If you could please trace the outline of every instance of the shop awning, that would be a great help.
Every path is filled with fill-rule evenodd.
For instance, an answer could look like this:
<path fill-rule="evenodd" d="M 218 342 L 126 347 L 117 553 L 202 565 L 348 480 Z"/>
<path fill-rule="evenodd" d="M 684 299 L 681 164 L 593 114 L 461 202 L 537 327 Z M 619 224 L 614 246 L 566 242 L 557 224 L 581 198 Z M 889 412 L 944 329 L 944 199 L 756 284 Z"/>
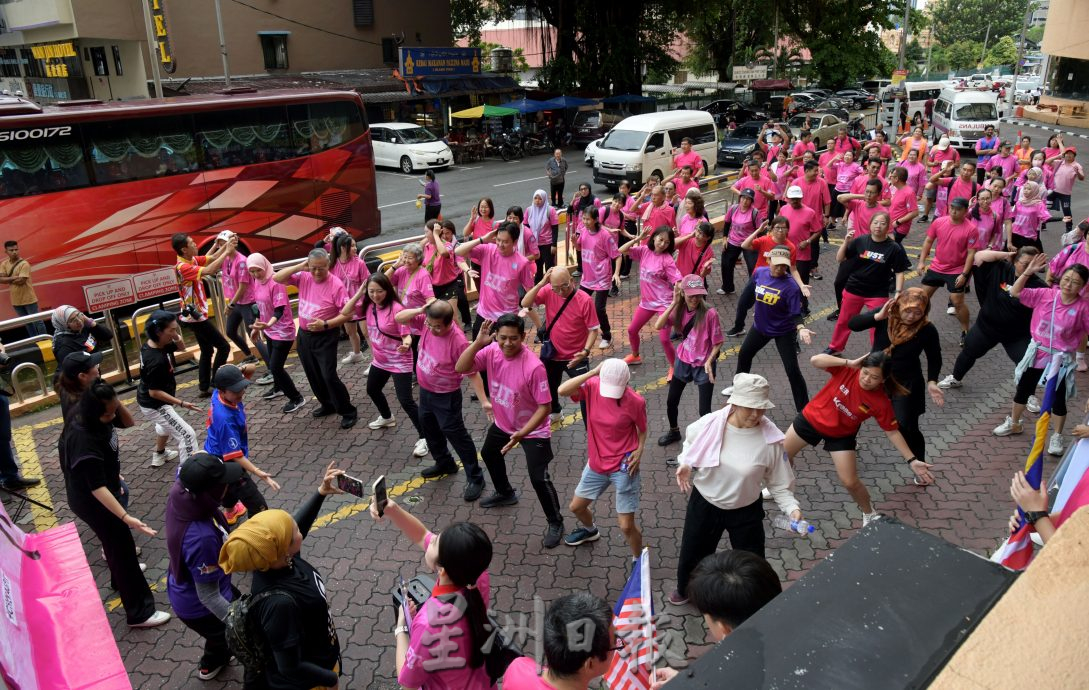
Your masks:
<path fill-rule="evenodd" d="M 431 95 L 444 96 L 457 92 L 477 93 L 492 91 L 516 91 L 520 90 L 516 82 L 508 76 L 486 73 L 481 75 L 448 77 L 430 77 L 414 79 L 409 79 L 407 83 L 420 93 Z"/>
<path fill-rule="evenodd" d="M 529 99 L 523 98 L 500 104 L 500 107 L 509 108 L 513 109 L 522 114 L 534 113 L 539 111 L 548 110 L 552 108 L 547 101 L 537 101 Z"/>
<path fill-rule="evenodd" d="M 598 100 L 569 96 L 561 96 L 542 102 L 550 109 L 569 109 L 597 104 Z"/>
<path fill-rule="evenodd" d="M 488 105 L 483 105 L 452 113 L 451 118 L 468 119 L 478 119 L 484 117 L 501 117 L 515 115 L 519 112 L 512 108 Z"/>

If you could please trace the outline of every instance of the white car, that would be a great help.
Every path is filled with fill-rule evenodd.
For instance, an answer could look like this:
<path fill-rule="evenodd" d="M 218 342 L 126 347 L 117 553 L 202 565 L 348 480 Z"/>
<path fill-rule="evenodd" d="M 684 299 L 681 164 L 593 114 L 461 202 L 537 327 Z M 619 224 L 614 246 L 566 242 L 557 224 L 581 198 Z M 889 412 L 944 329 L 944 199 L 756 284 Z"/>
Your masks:
<path fill-rule="evenodd" d="M 594 163 L 594 157 L 597 151 L 599 145 L 602 140 L 601 137 L 587 144 L 584 151 L 584 162 L 586 166 L 593 167 Z"/>
<path fill-rule="evenodd" d="M 370 125 L 375 165 L 399 168 L 404 174 L 410 174 L 419 169 L 433 169 L 449 167 L 453 164 L 453 154 L 448 145 L 425 128 L 409 123 L 380 123 Z"/>

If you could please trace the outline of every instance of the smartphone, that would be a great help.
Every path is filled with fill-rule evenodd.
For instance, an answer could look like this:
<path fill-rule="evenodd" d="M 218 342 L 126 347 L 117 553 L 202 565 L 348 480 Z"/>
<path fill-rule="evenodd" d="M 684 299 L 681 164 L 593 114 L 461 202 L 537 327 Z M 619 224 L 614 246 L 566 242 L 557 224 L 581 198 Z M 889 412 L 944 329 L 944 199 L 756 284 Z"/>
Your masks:
<path fill-rule="evenodd" d="M 373 501 L 377 509 L 378 515 L 382 516 L 388 504 L 388 497 L 386 483 L 384 475 L 382 475 L 373 483 L 372 488 Z"/>
<path fill-rule="evenodd" d="M 401 594 L 401 600 L 400 602 L 406 624 L 410 624 L 413 619 L 409 606 L 409 598 L 410 594 L 408 590 L 408 586 L 404 578 L 399 576 L 399 586 Z"/>
<path fill-rule="evenodd" d="M 343 491 L 359 498 L 363 498 L 365 487 L 363 481 L 346 474 L 342 474 L 337 477 L 338 488 Z"/>

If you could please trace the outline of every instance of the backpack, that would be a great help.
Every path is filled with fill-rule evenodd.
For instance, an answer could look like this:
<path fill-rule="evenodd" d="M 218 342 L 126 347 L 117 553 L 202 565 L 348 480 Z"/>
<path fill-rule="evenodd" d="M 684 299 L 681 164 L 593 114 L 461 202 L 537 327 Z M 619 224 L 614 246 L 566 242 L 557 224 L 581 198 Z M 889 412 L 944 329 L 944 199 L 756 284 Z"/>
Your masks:
<path fill-rule="evenodd" d="M 244 594 L 230 602 L 225 620 L 225 637 L 230 651 L 246 668 L 260 670 L 268 666 L 271 660 L 264 634 L 249 619 L 250 612 L 258 603 L 278 594 L 286 596 L 294 603 L 294 599 L 284 590 L 271 589 L 261 592 L 256 595 Z"/>

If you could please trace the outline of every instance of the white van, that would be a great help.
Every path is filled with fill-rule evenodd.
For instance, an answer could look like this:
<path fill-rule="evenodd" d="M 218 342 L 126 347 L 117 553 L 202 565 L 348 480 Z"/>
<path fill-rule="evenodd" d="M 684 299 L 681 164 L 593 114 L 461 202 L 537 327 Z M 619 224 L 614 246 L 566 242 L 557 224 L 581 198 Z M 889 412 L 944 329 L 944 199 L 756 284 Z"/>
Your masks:
<path fill-rule="evenodd" d="M 948 136 L 952 145 L 958 148 L 971 148 L 981 138 L 986 127 L 990 125 L 998 129 L 1000 123 L 997 105 L 997 93 L 989 91 L 967 90 L 946 88 L 941 93 L 934 107 L 931 137 L 936 141 L 942 136 Z"/>
<path fill-rule="evenodd" d="M 904 82 L 895 87 L 889 86 L 882 91 L 879 97 L 883 106 L 880 110 L 884 117 L 884 126 L 889 127 L 895 127 L 899 125 L 899 103 L 897 99 L 906 93 L 908 104 L 907 118 L 909 123 L 915 120 L 917 115 L 920 119 L 925 117 L 925 101 L 932 99 L 936 100 L 944 87 L 943 82 L 933 81 L 919 81 L 917 82 Z M 884 107 L 892 101 L 897 101 L 895 108 Z"/>
<path fill-rule="evenodd" d="M 621 181 L 628 180 L 634 188 L 639 188 L 650 175 L 664 176 L 673 170 L 672 157 L 679 153 L 682 139 L 691 138 L 693 150 L 704 160 L 704 171 L 697 171 L 704 176 L 714 168 L 717 152 L 717 132 L 712 114 L 699 110 L 680 110 L 649 113 L 628 117 L 616 125 L 599 143 L 594 158 L 594 181 L 615 190 Z"/>

